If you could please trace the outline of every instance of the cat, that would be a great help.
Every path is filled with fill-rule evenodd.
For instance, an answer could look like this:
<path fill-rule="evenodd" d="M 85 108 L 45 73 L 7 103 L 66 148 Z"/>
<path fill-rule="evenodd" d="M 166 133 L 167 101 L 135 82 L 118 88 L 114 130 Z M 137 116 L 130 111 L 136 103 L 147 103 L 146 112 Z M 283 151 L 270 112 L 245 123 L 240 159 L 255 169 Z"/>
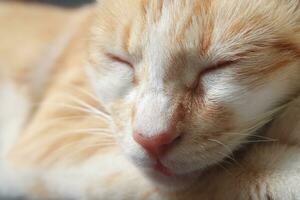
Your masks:
<path fill-rule="evenodd" d="M 39 106 L 31 113 L 17 109 L 20 122 L 12 128 L 6 113 L 10 111 L 13 119 L 16 106 L 31 109 L 29 95 L 20 93 L 14 83 L 2 86 L 2 96 L 8 96 L 7 100 L 1 100 L 1 105 L 9 111 L 1 114 L 1 151 L 1 169 L 0 192 L 9 196 L 23 196 L 33 199 L 207 199 L 227 200 L 236 199 L 300 199 L 300 149 L 300 66 L 299 0 L 185 0 L 181 1 L 167 0 L 103 0 L 98 2 L 95 18 L 89 35 L 90 17 L 73 38 L 63 58 L 55 67 L 55 73 L 45 91 Z M 86 50 L 81 39 L 87 36 L 91 37 Z M 82 62 L 86 59 L 83 52 L 87 52 L 87 63 Z M 17 103 L 9 98 L 17 99 Z"/>

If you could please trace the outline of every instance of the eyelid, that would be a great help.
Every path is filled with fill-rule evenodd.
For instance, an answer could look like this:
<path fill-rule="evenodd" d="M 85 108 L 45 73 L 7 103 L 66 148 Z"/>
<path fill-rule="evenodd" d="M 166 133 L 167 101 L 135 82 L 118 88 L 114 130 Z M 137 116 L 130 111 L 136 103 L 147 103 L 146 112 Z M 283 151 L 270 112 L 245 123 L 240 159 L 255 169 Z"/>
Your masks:
<path fill-rule="evenodd" d="M 228 60 L 226 61 L 221 61 L 204 69 L 201 73 L 202 74 L 204 74 L 214 70 L 221 69 L 229 66 L 238 62 L 238 60 Z"/>
<path fill-rule="evenodd" d="M 111 59 L 117 62 L 125 64 L 132 68 L 133 68 L 133 67 L 132 63 L 131 63 L 123 58 L 122 58 L 119 56 L 109 53 L 107 53 L 107 56 Z"/>

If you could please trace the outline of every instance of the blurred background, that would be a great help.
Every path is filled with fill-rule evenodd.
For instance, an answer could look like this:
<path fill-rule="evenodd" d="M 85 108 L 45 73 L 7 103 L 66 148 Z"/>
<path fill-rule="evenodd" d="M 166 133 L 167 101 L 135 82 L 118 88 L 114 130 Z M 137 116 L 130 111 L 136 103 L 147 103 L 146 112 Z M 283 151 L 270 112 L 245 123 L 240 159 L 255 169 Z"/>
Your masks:
<path fill-rule="evenodd" d="M 0 0 L 0 85 L 2 80 L 13 78 L 21 83 L 29 80 L 22 80 L 24 74 L 39 68 L 46 69 L 57 63 L 65 51 L 67 47 L 72 41 L 73 36 L 80 30 L 93 9 L 94 0 L 7 0 Z M 1 197 L 0 195 L 0 200 L 17 200 Z"/>
<path fill-rule="evenodd" d="M 92 0 L 0 0 L 0 81 L 4 74 L 20 74 L 33 68 L 41 66 L 49 65 L 55 61 L 63 51 L 68 42 L 77 29 L 80 29 L 80 24 L 87 16 L 93 5 L 94 1 Z"/>
<path fill-rule="evenodd" d="M 26 0 L 28 1 L 24 0 L 20 0 L 18 1 L 24 2 L 28 2 L 43 3 L 55 5 L 60 6 L 71 7 L 75 7 L 83 5 L 88 3 L 92 3 L 95 1 L 93 0 Z"/>

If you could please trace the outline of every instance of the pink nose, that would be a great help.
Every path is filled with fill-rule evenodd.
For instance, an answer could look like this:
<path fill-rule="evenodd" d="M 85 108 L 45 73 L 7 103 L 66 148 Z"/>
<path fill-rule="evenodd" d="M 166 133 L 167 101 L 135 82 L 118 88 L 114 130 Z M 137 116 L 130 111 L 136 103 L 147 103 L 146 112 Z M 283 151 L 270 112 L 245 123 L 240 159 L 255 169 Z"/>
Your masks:
<path fill-rule="evenodd" d="M 173 134 L 167 133 L 163 133 L 155 135 L 157 136 L 148 137 L 141 135 L 143 134 L 138 133 L 134 133 L 133 136 L 134 140 L 142 146 L 150 155 L 151 156 L 157 157 L 161 156 L 167 151 L 171 144 L 173 144 L 176 139 L 180 137 L 180 135 Z"/>

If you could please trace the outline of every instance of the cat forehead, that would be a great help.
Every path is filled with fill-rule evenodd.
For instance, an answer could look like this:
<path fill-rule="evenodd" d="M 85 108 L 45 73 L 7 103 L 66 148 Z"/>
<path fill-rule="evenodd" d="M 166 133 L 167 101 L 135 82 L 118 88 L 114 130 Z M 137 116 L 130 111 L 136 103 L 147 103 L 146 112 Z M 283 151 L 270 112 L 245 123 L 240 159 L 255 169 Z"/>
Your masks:
<path fill-rule="evenodd" d="M 227 1 L 223 0 L 198 0 L 194 1 L 190 0 L 177 1 L 167 0 L 169 1 L 158 0 L 146 1 L 142 0 L 106 1 L 101 2 L 102 8 L 100 18 L 101 19 L 100 29 L 104 30 L 110 38 L 114 37 L 113 42 L 117 46 L 122 46 L 125 50 L 132 51 L 140 51 L 144 49 L 143 45 L 149 45 L 154 42 L 156 46 L 167 45 L 168 49 L 172 49 L 182 51 L 179 47 L 187 49 L 192 49 L 199 50 L 201 54 L 206 54 L 209 50 L 221 45 L 225 52 L 226 48 L 236 50 L 237 45 L 249 44 L 260 41 L 264 41 L 274 33 L 280 29 L 284 30 L 283 26 L 287 25 L 288 20 L 292 15 L 288 15 L 287 9 L 283 6 L 281 14 L 277 12 L 279 3 L 285 0 L 262 0 L 258 1 L 236 0 Z M 277 17 L 277 24 L 271 22 L 280 14 L 281 18 Z M 273 12 L 269 12 L 271 8 Z"/>

